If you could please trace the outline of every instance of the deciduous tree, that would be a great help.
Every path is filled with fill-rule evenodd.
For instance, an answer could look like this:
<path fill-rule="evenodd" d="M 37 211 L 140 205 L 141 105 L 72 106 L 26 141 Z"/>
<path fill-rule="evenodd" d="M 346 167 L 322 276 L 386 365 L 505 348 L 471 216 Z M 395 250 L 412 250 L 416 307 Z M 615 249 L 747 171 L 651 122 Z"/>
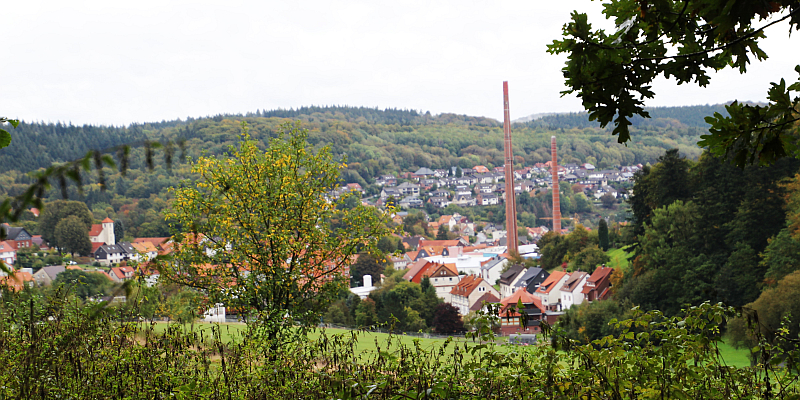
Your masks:
<path fill-rule="evenodd" d="M 275 347 L 290 334 L 298 332 L 290 321 L 297 321 L 306 326 L 316 323 L 340 289 L 348 285 L 342 274 L 343 268 L 352 263 L 356 253 L 373 249 L 378 238 L 390 234 L 385 215 L 374 208 L 359 204 L 348 210 L 339 207 L 351 194 L 333 198 L 330 194 L 339 184 L 339 172 L 346 164 L 336 161 L 328 148 L 312 149 L 306 142 L 308 133 L 298 125 L 284 124 L 275 137 L 269 139 L 265 150 L 249 135 L 245 125 L 239 146 L 231 146 L 228 154 L 220 157 L 200 157 L 191 169 L 199 178 L 174 189 L 175 200 L 166 215 L 174 234 L 175 250 L 173 260 L 161 264 L 163 275 L 178 283 L 206 290 L 213 302 L 220 301 L 252 309 L 263 326 L 263 332 Z M 336 229 L 330 222 L 336 219 Z"/>

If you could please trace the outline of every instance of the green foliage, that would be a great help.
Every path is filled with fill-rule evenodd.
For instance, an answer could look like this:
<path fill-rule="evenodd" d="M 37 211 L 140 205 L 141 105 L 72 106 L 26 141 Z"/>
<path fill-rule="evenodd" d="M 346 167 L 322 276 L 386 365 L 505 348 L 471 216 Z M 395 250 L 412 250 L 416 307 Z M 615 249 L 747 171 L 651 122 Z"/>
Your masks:
<path fill-rule="evenodd" d="M 40 215 L 38 226 L 42 235 L 42 239 L 49 243 L 51 247 L 57 248 L 62 247 L 56 234 L 57 227 L 60 222 L 70 216 L 75 216 L 78 222 L 82 223 L 88 236 L 88 227 L 92 226 L 93 220 L 92 215 L 85 203 L 77 201 L 61 200 L 57 200 L 46 204 Z M 71 225 L 76 225 L 74 219 Z"/>
<path fill-rule="evenodd" d="M 766 268 L 765 277 L 766 282 L 773 285 L 789 274 L 800 269 L 800 242 L 792 237 L 788 229 L 784 228 L 774 237 L 770 241 L 763 254 L 763 258 L 761 262 L 761 266 Z"/>
<path fill-rule="evenodd" d="M 73 291 L 79 297 L 84 300 L 106 296 L 110 294 L 114 284 L 105 274 L 93 272 L 89 272 L 78 270 L 68 269 L 58 274 L 53 283 L 54 286 L 62 285 L 66 285 L 70 286 L 69 290 Z"/>
<path fill-rule="evenodd" d="M 604 251 L 608 251 L 609 247 L 609 240 L 608 225 L 605 219 L 601 218 L 598 224 L 598 236 L 599 244 L 600 248 Z"/>
<path fill-rule="evenodd" d="M 443 224 L 438 227 L 438 230 L 436 236 L 436 240 L 447 240 L 448 238 L 448 232 L 447 226 Z"/>
<path fill-rule="evenodd" d="M 277 136 L 270 140 L 266 150 L 261 150 L 245 129 L 238 147 L 231 147 L 228 155 L 220 157 L 201 157 L 193 164 L 193 171 L 200 178 L 174 189 L 175 199 L 166 215 L 174 234 L 176 245 L 172 260 L 161 263 L 162 276 L 177 283 L 206 290 L 212 302 L 224 301 L 229 307 L 241 307 L 252 312 L 262 325 L 263 333 L 277 346 L 288 337 L 300 333 L 290 328 L 293 320 L 307 327 L 318 322 L 319 318 L 346 283 L 341 273 L 359 251 L 372 251 L 378 238 L 392 233 L 386 226 L 386 218 L 375 209 L 361 205 L 346 210 L 337 207 L 351 195 L 346 194 L 330 201 L 328 194 L 337 187 L 339 174 L 344 164 L 335 161 L 328 148 L 312 149 L 307 142 L 308 132 L 293 124 L 286 124 Z"/>
<path fill-rule="evenodd" d="M 371 275 L 373 284 L 374 285 L 380 282 L 380 275 L 384 272 L 385 266 L 378 263 L 374 257 L 366 252 L 358 255 L 356 262 L 350 266 L 350 285 L 353 287 L 363 286 L 363 275 Z"/>
<path fill-rule="evenodd" d="M 387 399 L 408 398 L 449 399 L 496 399 L 521 398 L 541 399 L 602 398 L 792 399 L 798 396 L 796 352 L 770 348 L 766 343 L 756 345 L 766 355 L 758 368 L 737 368 L 726 364 L 718 350 L 720 329 L 735 313 L 732 309 L 706 304 L 686 310 L 684 317 L 668 318 L 657 312 L 631 311 L 629 320 L 609 321 L 612 334 L 586 344 L 568 338 L 558 329 L 545 329 L 555 346 L 506 346 L 487 329 L 469 335 L 474 342 L 452 339 L 435 342 L 405 341 L 394 335 L 371 340 L 359 330 L 336 335 L 324 330 L 271 351 L 258 334 L 258 324 L 247 325 L 239 334 L 229 335 L 225 325 L 207 326 L 203 329 L 175 324 L 166 327 L 129 322 L 137 317 L 132 309 L 80 304 L 64 293 L 4 292 L 0 304 L 0 338 L 4 351 L 0 352 L 0 392 L 4 397 L 36 400 L 56 397 L 134 399 L 172 398 L 181 399 L 200 398 L 212 400 L 257 398 L 296 399 Z M 364 341 L 371 345 L 371 352 L 358 351 Z M 498 319 L 487 314 L 485 321 Z"/>
<path fill-rule="evenodd" d="M 78 216 L 71 215 L 61 220 L 55 227 L 54 234 L 55 243 L 58 243 L 59 248 L 71 254 L 79 253 L 82 256 L 87 256 L 91 253 L 92 247 L 88 232 L 88 228 Z"/>
<path fill-rule="evenodd" d="M 630 308 L 614 300 L 604 300 L 606 301 L 585 302 L 567 309 L 554 326 L 561 334 L 570 339 L 584 344 L 588 344 L 607 336 L 620 336 L 621 330 L 612 321 L 624 320 L 632 316 Z"/>
<path fill-rule="evenodd" d="M 563 25 L 563 40 L 554 40 L 547 50 L 552 54 L 567 54 L 567 61 L 563 71 L 567 89 L 564 94 L 576 93 L 589 113 L 589 119 L 598 121 L 602 127 L 614 121 L 613 133 L 621 144 L 630 141 L 631 116 L 650 117 L 644 107 L 644 100 L 655 96 L 651 84 L 657 77 L 673 78 L 680 84 L 693 81 L 704 87 L 711 81 L 708 73 L 730 67 L 745 73 L 751 56 L 763 62 L 768 56 L 759 46 L 759 40 L 766 38 L 763 28 L 789 18 L 791 28 L 800 28 L 800 17 L 793 2 L 754 3 L 750 2 L 666 1 L 643 3 L 632 0 L 606 2 L 603 12 L 606 18 L 614 21 L 617 30 L 593 29 L 586 14 L 573 12 L 569 23 Z M 726 108 L 731 117 L 722 117 L 719 113 L 706 121 L 712 125 L 711 134 L 704 136 L 700 146 L 709 146 L 715 154 L 729 156 L 740 165 L 756 161 L 769 162 L 794 152 L 798 98 L 791 99 L 790 92 L 800 90 L 800 82 L 788 87 L 783 80 L 778 84 L 773 84 L 769 92 L 770 103 L 767 107 L 733 104 Z M 784 11 L 792 11 L 761 26 L 756 26 L 756 18 L 763 20 Z"/>

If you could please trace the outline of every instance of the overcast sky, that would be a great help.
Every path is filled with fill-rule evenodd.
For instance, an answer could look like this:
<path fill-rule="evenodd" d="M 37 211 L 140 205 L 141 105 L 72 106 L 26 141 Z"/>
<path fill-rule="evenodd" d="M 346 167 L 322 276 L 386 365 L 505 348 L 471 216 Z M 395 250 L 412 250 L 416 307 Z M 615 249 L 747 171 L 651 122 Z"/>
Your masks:
<path fill-rule="evenodd" d="M 3 5 L 0 115 L 27 120 L 119 125 L 141 122 L 312 105 L 340 105 L 401 108 L 442 113 L 447 112 L 502 119 L 502 81 L 509 80 L 511 117 L 515 119 L 534 113 L 581 110 L 576 97 L 561 97 L 563 58 L 546 54 L 546 45 L 559 36 L 573 9 L 590 14 L 590 22 L 602 23 L 600 3 L 588 1 L 406 1 L 175 1 L 40 1 L 24 0 Z M 746 76 L 730 71 L 715 76 L 707 89 L 661 81 L 654 87 L 658 96 L 647 104 L 654 106 L 717 103 L 733 100 L 764 100 L 769 81 L 796 79 L 798 38 L 788 39 L 786 22 L 771 27 L 763 46 L 771 59 L 753 66 Z"/>

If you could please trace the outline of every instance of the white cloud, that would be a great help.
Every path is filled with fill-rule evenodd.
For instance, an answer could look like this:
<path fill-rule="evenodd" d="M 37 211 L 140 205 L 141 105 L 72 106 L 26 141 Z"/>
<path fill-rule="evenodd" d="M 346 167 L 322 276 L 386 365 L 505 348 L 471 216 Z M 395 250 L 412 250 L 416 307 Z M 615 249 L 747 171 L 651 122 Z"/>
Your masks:
<path fill-rule="evenodd" d="M 435 113 L 448 112 L 502 118 L 502 80 L 509 80 L 512 119 L 539 112 L 580 110 L 580 103 L 573 97 L 561 98 L 563 58 L 546 54 L 546 45 L 558 37 L 573 8 L 589 13 L 594 24 L 609 24 L 599 18 L 600 3 L 571 0 L 558 2 L 415 1 L 401 2 L 366 1 L 336 2 L 312 1 L 278 2 L 147 1 L 127 2 L 18 2 L 4 7 L 7 17 L 1 29 L 7 51 L 0 66 L 3 85 L 0 110 L 4 115 L 31 120 L 116 124 L 302 106 L 339 104 L 418 109 Z M 745 77 L 730 71 L 713 78 L 711 88 L 677 87 L 671 82 L 657 82 L 657 98 L 647 104 L 666 105 L 714 103 L 733 99 L 764 100 L 768 81 L 795 77 L 784 24 L 768 32 L 778 39 L 763 42 L 771 60 L 755 66 Z"/>

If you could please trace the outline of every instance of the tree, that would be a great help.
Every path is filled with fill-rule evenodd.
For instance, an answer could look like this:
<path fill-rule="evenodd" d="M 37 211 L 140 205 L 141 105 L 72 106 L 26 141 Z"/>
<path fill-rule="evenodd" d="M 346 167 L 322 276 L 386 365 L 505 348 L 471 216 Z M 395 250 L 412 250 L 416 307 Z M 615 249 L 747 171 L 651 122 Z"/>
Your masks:
<path fill-rule="evenodd" d="M 456 307 L 448 303 L 442 303 L 437 306 L 434 315 L 433 324 L 434 330 L 438 333 L 447 334 L 458 333 L 464 331 L 464 324 Z"/>
<path fill-rule="evenodd" d="M 601 218 L 598 224 L 598 238 L 600 247 L 603 251 L 607 251 L 609 248 L 609 235 L 607 221 L 603 218 Z"/>
<path fill-rule="evenodd" d="M 124 224 L 122 220 L 120 219 L 116 221 L 114 221 L 114 231 L 115 239 L 117 243 L 124 240 L 125 230 Z"/>
<path fill-rule="evenodd" d="M 378 263 L 372 255 L 365 253 L 363 253 L 358 255 L 356 262 L 350 267 L 350 283 L 352 287 L 363 286 L 363 275 L 371 275 L 373 284 L 380 282 L 380 274 L 384 271 L 385 267 Z"/>
<path fill-rule="evenodd" d="M 59 245 L 59 250 L 63 250 L 68 252 L 73 256 L 76 252 L 82 256 L 86 256 L 90 254 L 92 250 L 92 245 L 88 233 L 88 229 L 81 220 L 76 215 L 70 215 L 59 222 L 56 226 L 54 238 Z"/>
<path fill-rule="evenodd" d="M 608 209 L 612 209 L 614 206 L 616 202 L 616 198 L 610 193 L 604 193 L 600 198 L 600 200 L 604 207 Z"/>
<path fill-rule="evenodd" d="M 357 253 L 372 251 L 379 237 L 390 235 L 386 215 L 374 208 L 358 205 L 351 209 L 338 209 L 351 193 L 332 199 L 328 194 L 339 186 L 339 172 L 345 165 L 335 161 L 329 147 L 313 150 L 306 142 L 309 133 L 296 124 L 284 124 L 262 152 L 244 124 L 240 144 L 231 147 L 228 154 L 218 157 L 201 157 L 193 164 L 192 171 L 199 178 L 174 189 L 175 199 L 166 216 L 172 230 L 175 243 L 172 260 L 161 263 L 162 275 L 177 283 L 206 290 L 212 302 L 221 302 L 251 310 L 262 327 L 261 331 L 274 350 L 293 334 L 302 334 L 305 329 L 294 329 L 293 320 L 306 327 L 317 323 L 321 314 L 348 283 L 341 273 Z"/>
<path fill-rule="evenodd" d="M 85 300 L 91 298 L 101 297 L 109 294 L 114 284 L 105 274 L 85 271 L 68 269 L 58 274 L 53 283 L 55 285 L 73 285 L 76 295 Z"/>
<path fill-rule="evenodd" d="M 75 216 L 82 222 L 87 229 L 92 225 L 93 221 L 92 215 L 85 203 L 77 201 L 62 200 L 58 200 L 53 202 L 45 204 L 44 210 L 41 213 L 39 219 L 39 230 L 42 235 L 42 239 L 49 243 L 51 247 L 61 248 L 55 233 L 56 227 L 60 221 L 70 216 Z"/>
<path fill-rule="evenodd" d="M 613 120 L 615 126 L 613 132 L 621 144 L 630 140 L 629 125 L 634 114 L 647 118 L 649 114 L 644 109 L 644 99 L 655 97 L 651 84 L 657 77 L 673 78 L 680 84 L 694 81 L 704 87 L 711 81 L 708 72 L 733 67 L 745 74 L 751 55 L 763 62 L 768 56 L 759 46 L 759 40 L 765 38 L 763 28 L 788 19 L 790 30 L 800 28 L 800 13 L 792 1 L 768 2 L 726 1 L 663 1 L 642 3 L 636 0 L 610 1 L 603 12 L 607 18 L 616 20 L 616 32 L 607 32 L 603 29 L 593 30 L 586 14 L 573 12 L 571 21 L 563 27 L 563 40 L 555 40 L 547 49 L 552 54 L 566 53 L 568 58 L 563 72 L 568 89 L 562 93 L 577 93 L 592 120 L 596 120 L 604 127 Z M 712 153 L 732 159 L 739 165 L 756 162 L 767 163 L 788 155 L 796 156 L 797 121 L 800 115 L 796 108 L 800 97 L 791 98 L 790 93 L 800 91 L 800 82 L 788 86 L 782 78 L 780 84 L 773 83 L 768 92 L 770 103 L 766 106 L 752 106 L 735 102 L 726 108 L 730 117 L 724 117 L 718 113 L 708 119 L 711 124 L 710 135 L 703 136 L 700 146 L 709 147 Z M 774 19 L 757 26 L 756 19 Z"/>
<path fill-rule="evenodd" d="M 391 254 L 397 250 L 396 243 L 393 236 L 384 236 L 378 241 L 377 248 L 385 254 Z"/>
<path fill-rule="evenodd" d="M 438 230 L 436 236 L 436 240 L 447 240 L 448 238 L 448 231 L 447 227 L 443 224 L 438 227 Z"/>
<path fill-rule="evenodd" d="M 463 176 L 463 172 L 460 166 L 458 166 L 456 172 L 456 177 L 460 178 L 461 177 Z"/>

